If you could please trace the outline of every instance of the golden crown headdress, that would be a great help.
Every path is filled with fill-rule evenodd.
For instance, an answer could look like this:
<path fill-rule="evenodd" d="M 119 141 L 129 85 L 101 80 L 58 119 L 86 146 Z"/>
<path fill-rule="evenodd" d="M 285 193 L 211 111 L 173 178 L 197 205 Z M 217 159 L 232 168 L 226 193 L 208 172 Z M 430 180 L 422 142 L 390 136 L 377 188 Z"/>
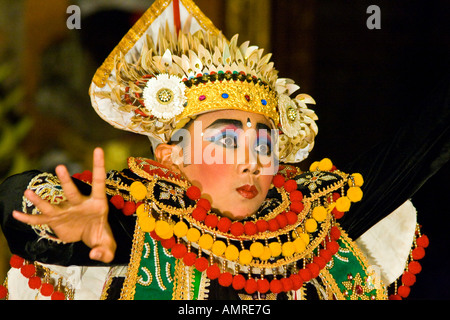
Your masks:
<path fill-rule="evenodd" d="M 292 79 L 278 78 L 278 72 L 270 60 L 271 54 L 263 54 L 263 49 L 253 46 L 247 41 L 238 45 L 238 35 L 233 36 L 229 42 L 191 0 L 156 0 L 124 37 L 95 74 L 90 89 L 90 94 L 93 107 L 100 116 L 114 127 L 148 136 L 154 148 L 157 144 L 168 142 L 175 130 L 180 128 L 195 116 L 207 112 L 224 109 L 233 109 L 253 112 L 264 115 L 279 129 L 279 158 L 281 162 L 297 162 L 303 160 L 314 145 L 314 139 L 318 131 L 315 121 L 317 117 L 312 109 L 308 109 L 307 104 L 316 104 L 309 95 L 300 94 L 293 98 L 289 96 L 299 88 Z"/>

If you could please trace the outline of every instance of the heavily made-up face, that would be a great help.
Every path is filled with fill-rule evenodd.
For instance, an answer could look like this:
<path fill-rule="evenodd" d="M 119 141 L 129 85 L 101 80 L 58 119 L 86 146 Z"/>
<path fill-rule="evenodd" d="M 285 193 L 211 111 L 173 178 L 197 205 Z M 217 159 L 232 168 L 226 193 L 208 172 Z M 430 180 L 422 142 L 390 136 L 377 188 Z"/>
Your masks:
<path fill-rule="evenodd" d="M 187 131 L 183 135 L 182 152 L 176 151 L 182 154 L 182 160 L 178 161 L 178 168 L 192 184 L 200 188 L 203 197 L 207 198 L 215 211 L 234 220 L 240 220 L 251 215 L 256 212 L 264 200 L 271 185 L 272 179 L 278 168 L 276 153 L 274 149 L 276 136 L 271 124 L 265 116 L 248 112 L 232 110 L 222 110 L 208 113 L 199 116 L 188 126 Z M 176 157 L 172 157 L 176 164 Z"/>

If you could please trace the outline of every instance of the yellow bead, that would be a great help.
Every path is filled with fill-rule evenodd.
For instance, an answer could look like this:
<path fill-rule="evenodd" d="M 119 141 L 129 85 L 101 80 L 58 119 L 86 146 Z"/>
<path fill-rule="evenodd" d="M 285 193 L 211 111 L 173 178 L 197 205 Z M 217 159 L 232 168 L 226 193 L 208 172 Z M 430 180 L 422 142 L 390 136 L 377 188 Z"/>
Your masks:
<path fill-rule="evenodd" d="M 237 247 L 233 245 L 229 245 L 226 249 L 225 252 L 225 257 L 229 260 L 234 261 L 238 259 L 239 255 L 239 251 Z"/>
<path fill-rule="evenodd" d="M 262 243 L 258 242 L 253 242 L 250 247 L 250 251 L 252 255 L 252 256 L 257 258 L 261 256 L 263 254 L 264 250 L 264 246 Z"/>
<path fill-rule="evenodd" d="M 325 158 L 320 161 L 318 166 L 320 171 L 329 171 L 331 170 L 333 165 L 331 160 L 327 158 Z"/>
<path fill-rule="evenodd" d="M 251 253 L 248 249 L 243 249 L 245 250 L 240 251 L 239 256 L 239 262 L 242 264 L 248 264 L 252 261 L 253 257 Z"/>
<path fill-rule="evenodd" d="M 188 228 L 188 227 L 185 222 L 180 221 L 179 222 L 175 224 L 174 229 L 174 234 L 178 237 L 183 237 L 187 234 Z"/>
<path fill-rule="evenodd" d="M 225 252 L 226 248 L 226 244 L 223 241 L 219 240 L 218 240 L 214 242 L 211 249 L 214 255 L 215 254 L 216 256 L 220 256 Z"/>
<path fill-rule="evenodd" d="M 134 181 L 130 186 L 130 193 L 133 197 L 134 199 L 138 201 L 142 200 L 146 197 L 147 193 L 147 189 L 144 184 L 138 181 Z"/>
<path fill-rule="evenodd" d="M 198 242 L 199 246 L 203 249 L 208 250 L 212 247 L 214 241 L 212 236 L 208 234 L 204 234 L 199 238 Z"/>
<path fill-rule="evenodd" d="M 318 170 L 319 165 L 319 161 L 317 161 L 313 162 L 310 166 L 309 171 L 314 171 Z"/>
<path fill-rule="evenodd" d="M 277 242 L 272 242 L 268 244 L 271 251 L 271 255 L 272 257 L 276 257 L 280 255 L 282 250 L 281 249 L 281 244 Z"/>
<path fill-rule="evenodd" d="M 138 222 L 141 229 L 145 232 L 150 232 L 154 231 L 156 223 L 156 222 L 155 218 L 146 216 L 140 216 Z"/>
<path fill-rule="evenodd" d="M 351 203 L 350 199 L 348 197 L 344 196 L 345 197 L 341 197 L 336 200 L 336 209 L 341 212 L 346 212 L 350 209 Z"/>
<path fill-rule="evenodd" d="M 359 173 L 356 173 L 352 174 L 352 176 L 354 180 L 355 186 L 360 187 L 364 184 L 364 180 L 361 174 Z"/>
<path fill-rule="evenodd" d="M 261 259 L 263 261 L 265 261 L 271 258 L 271 251 L 269 247 L 265 246 L 264 247 L 263 252 L 261 256 L 258 258 Z"/>
<path fill-rule="evenodd" d="M 187 232 L 186 237 L 187 235 L 187 240 L 191 242 L 195 242 L 199 239 L 201 234 L 199 230 L 195 228 L 190 228 Z"/>
<path fill-rule="evenodd" d="M 347 196 L 350 200 L 352 202 L 359 202 L 362 198 L 363 194 L 362 190 L 358 187 L 350 187 L 347 191 Z"/>
<path fill-rule="evenodd" d="M 156 223 L 155 227 L 155 231 L 158 236 L 163 239 L 168 239 L 172 237 L 173 235 L 173 228 L 168 222 L 160 220 L 159 219 Z"/>
<path fill-rule="evenodd" d="M 316 231 L 317 227 L 317 223 L 315 219 L 310 218 L 305 221 L 305 228 L 307 232 L 311 233 L 315 231 Z"/>
<path fill-rule="evenodd" d="M 295 251 L 298 253 L 299 253 L 303 252 L 306 248 L 306 244 L 305 243 L 301 238 L 298 238 L 294 240 L 293 243 L 295 247 Z"/>
<path fill-rule="evenodd" d="M 283 256 L 288 257 L 294 254 L 295 252 L 295 247 L 293 243 L 291 242 L 284 242 L 282 246 L 282 252 Z"/>
<path fill-rule="evenodd" d="M 313 209 L 312 216 L 316 221 L 321 222 L 325 220 L 327 215 L 327 211 L 326 208 L 322 206 L 318 206 Z"/>
<path fill-rule="evenodd" d="M 149 215 L 148 214 L 145 209 L 146 205 L 144 204 L 142 204 L 138 206 L 136 210 L 136 213 L 138 217 L 145 216 Z"/>
<path fill-rule="evenodd" d="M 299 235 L 300 239 L 302 239 L 306 246 L 307 245 L 308 245 L 310 240 L 310 236 L 306 233 L 300 233 Z"/>

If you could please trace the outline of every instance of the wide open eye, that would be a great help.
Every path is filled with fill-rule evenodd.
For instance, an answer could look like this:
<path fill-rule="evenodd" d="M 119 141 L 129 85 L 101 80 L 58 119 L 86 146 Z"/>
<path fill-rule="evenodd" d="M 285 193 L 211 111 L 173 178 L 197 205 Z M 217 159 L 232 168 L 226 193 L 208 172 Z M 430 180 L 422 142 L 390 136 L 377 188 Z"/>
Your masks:
<path fill-rule="evenodd" d="M 228 131 L 222 132 L 221 132 L 211 137 L 208 137 L 204 139 L 207 141 L 209 141 L 224 147 L 227 148 L 237 148 L 237 136 L 235 132 L 227 130 Z"/>
<path fill-rule="evenodd" d="M 257 144 L 255 148 L 256 152 L 261 155 L 265 155 L 267 156 L 271 155 L 272 150 L 271 145 L 271 143 L 265 138 L 258 138 Z"/>

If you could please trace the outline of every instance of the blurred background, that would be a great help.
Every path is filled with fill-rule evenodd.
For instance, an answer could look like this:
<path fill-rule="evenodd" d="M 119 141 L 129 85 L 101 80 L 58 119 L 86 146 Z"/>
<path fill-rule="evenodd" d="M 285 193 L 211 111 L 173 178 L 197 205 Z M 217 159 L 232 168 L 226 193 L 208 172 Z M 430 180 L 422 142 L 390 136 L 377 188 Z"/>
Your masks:
<path fill-rule="evenodd" d="M 443 72 L 448 72 L 450 52 L 449 4 L 447 0 L 422 1 L 266 0 L 196 0 L 197 5 L 228 38 L 239 32 L 241 41 L 248 40 L 272 53 L 281 77 L 293 78 L 301 87 L 300 91 L 312 95 L 317 103 L 315 110 L 319 117 L 319 133 L 314 151 L 303 165 L 307 168 L 310 161 L 329 156 L 338 167 L 381 140 L 389 137 L 411 108 L 421 108 L 417 104 L 434 86 Z M 123 169 L 128 156 L 152 156 L 147 138 L 112 128 L 98 117 L 90 105 L 88 90 L 93 74 L 110 52 L 144 11 L 152 4 L 153 0 L 77 0 L 0 0 L 0 182 L 10 175 L 30 169 L 52 171 L 57 164 L 66 164 L 72 174 L 91 168 L 92 151 L 97 145 L 105 148 L 107 169 Z M 450 239 L 445 218 L 449 214 L 448 201 L 450 171 L 448 163 L 437 175 L 428 181 L 414 200 L 424 232 L 429 235 L 431 244 L 423 261 L 423 269 L 411 291 L 410 299 L 450 299 L 450 276 L 447 271 Z M 377 4 L 381 10 L 381 29 L 369 30 L 366 25 L 368 5 Z M 81 8 L 81 29 L 67 29 L 66 22 L 69 16 L 66 10 L 73 3 Z M 0 233 L 0 283 L 5 278 L 10 254 L 4 239 Z"/>

